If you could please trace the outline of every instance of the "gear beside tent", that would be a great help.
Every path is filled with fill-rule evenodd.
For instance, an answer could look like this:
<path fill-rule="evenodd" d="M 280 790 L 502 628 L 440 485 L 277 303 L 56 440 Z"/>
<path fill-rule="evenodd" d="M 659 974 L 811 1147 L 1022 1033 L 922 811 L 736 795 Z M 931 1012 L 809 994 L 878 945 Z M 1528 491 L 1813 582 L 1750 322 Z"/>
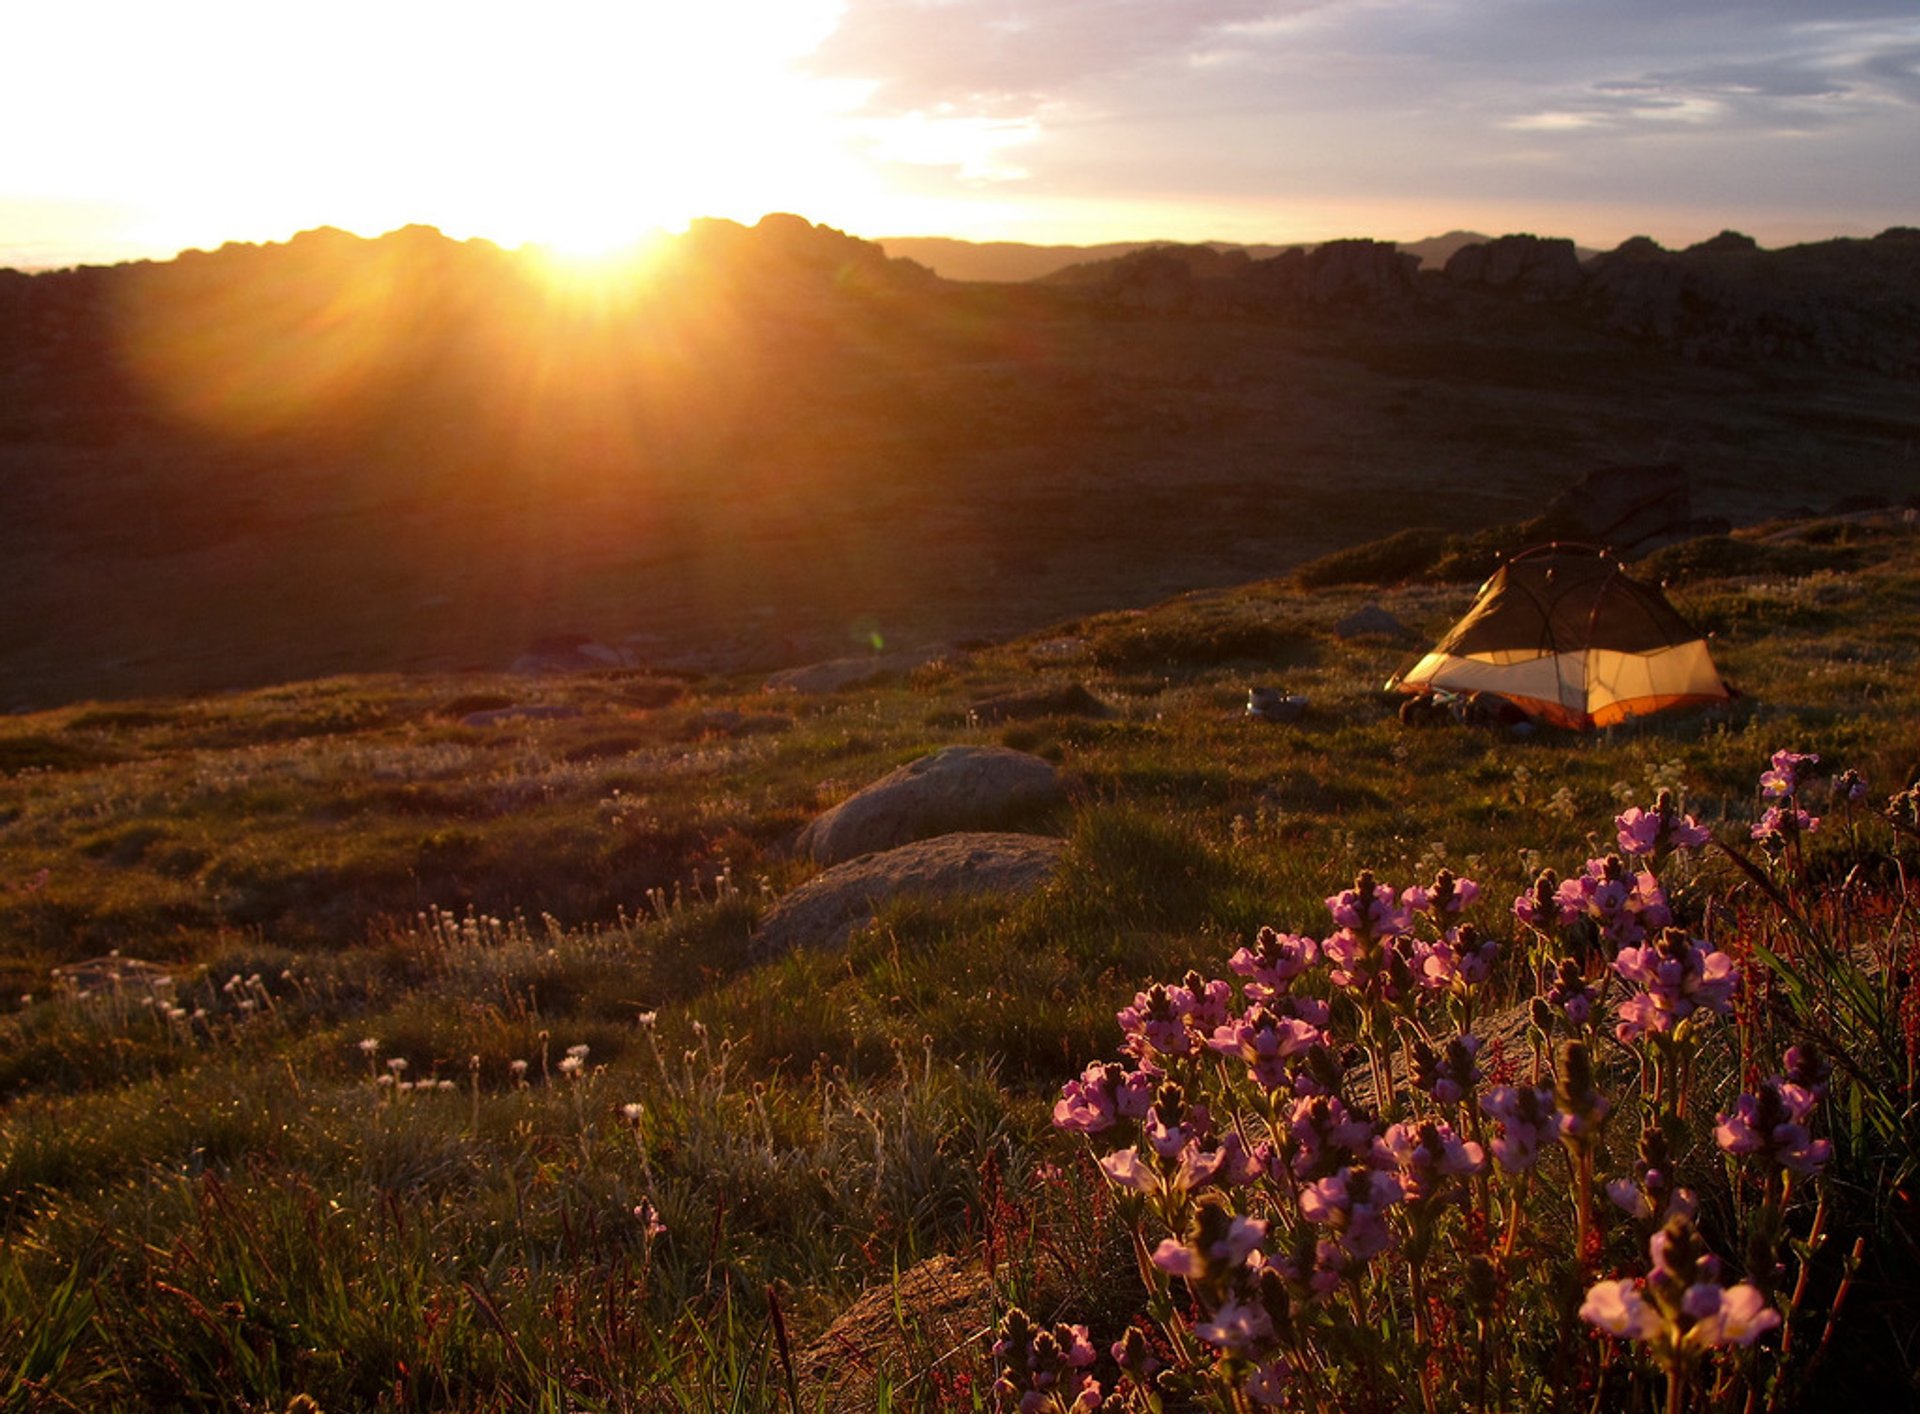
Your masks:
<path fill-rule="evenodd" d="M 1507 699 L 1538 719 L 1575 730 L 1586 730 L 1674 707 L 1724 701 L 1731 695 L 1712 661 L 1705 641 L 1656 588 L 1631 579 L 1618 562 L 1588 547 L 1553 544 L 1515 556 L 1487 581 L 1470 611 L 1415 666 L 1389 680 L 1386 688 L 1409 693 L 1488 693 Z"/>

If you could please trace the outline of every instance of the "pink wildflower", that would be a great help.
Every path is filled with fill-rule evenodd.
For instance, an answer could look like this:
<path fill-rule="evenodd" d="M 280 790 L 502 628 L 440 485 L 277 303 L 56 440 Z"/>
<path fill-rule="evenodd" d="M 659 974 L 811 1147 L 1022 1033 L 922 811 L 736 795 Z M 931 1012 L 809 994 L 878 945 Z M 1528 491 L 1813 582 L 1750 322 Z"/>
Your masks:
<path fill-rule="evenodd" d="M 1679 814 L 1670 792 L 1663 790 L 1658 793 L 1654 810 L 1644 811 L 1637 807 L 1630 808 L 1615 819 L 1619 852 L 1630 857 L 1652 857 L 1657 864 L 1673 851 L 1699 849 L 1711 842 L 1711 834 L 1692 817 Z"/>
<path fill-rule="evenodd" d="M 1799 793 L 1806 768 L 1818 763 L 1820 757 L 1816 754 L 1803 754 L 1781 749 L 1773 754 L 1769 769 L 1760 777 L 1760 790 L 1763 799 L 1776 802 L 1788 800 Z"/>
<path fill-rule="evenodd" d="M 1241 1215 L 1214 1217 L 1223 1211 L 1215 1207 L 1204 1208 L 1195 1231 L 1187 1242 L 1169 1237 L 1161 1242 L 1152 1257 L 1154 1264 L 1171 1275 L 1198 1279 L 1211 1271 L 1241 1267 L 1266 1239 L 1270 1227 L 1266 1221 Z"/>
<path fill-rule="evenodd" d="M 1038 1326 L 1017 1306 L 1003 1318 L 992 1353 L 1000 1374 L 993 1387 L 996 1394 L 1025 1414 L 1092 1414 L 1101 1406 L 1102 1387 L 1085 1371 L 1097 1358 L 1085 1325 Z"/>
<path fill-rule="evenodd" d="M 1768 808 L 1762 818 L 1751 828 L 1751 839 L 1777 844 L 1798 836 L 1818 832 L 1821 820 L 1803 809 L 1777 805 Z"/>
<path fill-rule="evenodd" d="M 1613 966 L 1620 976 L 1644 989 L 1620 1004 L 1616 1034 L 1622 1042 L 1631 1042 L 1648 1033 L 1665 1034 L 1699 1010 L 1724 1016 L 1732 1011 L 1732 997 L 1738 983 L 1738 973 L 1730 956 L 1690 940 L 1682 930 L 1667 928 L 1653 944 L 1622 949 Z"/>
<path fill-rule="evenodd" d="M 1137 1147 L 1132 1147 L 1103 1156 L 1097 1163 L 1115 1185 L 1124 1189 L 1151 1193 L 1157 1186 L 1157 1174 L 1154 1166 L 1144 1160 Z"/>
<path fill-rule="evenodd" d="M 1282 934 L 1270 927 L 1261 927 L 1252 946 L 1240 948 L 1229 961 L 1229 968 L 1237 975 L 1248 980 L 1243 990 L 1249 1002 L 1265 1002 L 1286 991 L 1293 979 L 1304 973 L 1317 958 L 1318 946 L 1313 938 L 1303 935 Z"/>
<path fill-rule="evenodd" d="M 1671 917 L 1663 891 L 1650 871 L 1630 872 L 1618 854 L 1588 860 L 1585 872 L 1561 883 L 1557 895 L 1563 924 L 1583 915 L 1593 919 L 1604 940 L 1617 947 L 1642 942 L 1648 929 L 1666 926 Z"/>
<path fill-rule="evenodd" d="M 1762 1161 L 1804 1176 L 1819 1173 L 1832 1157 L 1831 1141 L 1812 1139 L 1804 1120 L 1814 1105 L 1810 1092 L 1777 1079 L 1763 1081 L 1755 1093 L 1739 1095 L 1732 1110 L 1719 1116 L 1714 1132 L 1717 1145 L 1728 1154 L 1758 1156 Z"/>
<path fill-rule="evenodd" d="M 1319 1028 L 1300 1020 L 1278 1016 L 1257 1003 L 1241 1020 L 1229 1022 L 1215 1030 L 1207 1045 L 1219 1054 L 1236 1057 L 1247 1063 L 1250 1075 L 1263 1089 L 1276 1090 L 1288 1085 L 1287 1061 L 1324 1042 L 1324 1035 Z"/>
<path fill-rule="evenodd" d="M 1416 1039 L 1411 1048 L 1411 1076 L 1414 1086 L 1442 1105 L 1459 1104 L 1474 1088 L 1480 1079 L 1477 1058 L 1480 1043 L 1475 1036 L 1463 1034 L 1450 1039 L 1443 1053 L 1437 1053 L 1423 1041 Z"/>
<path fill-rule="evenodd" d="M 1315 1096 L 1297 1102 L 1290 1117 L 1289 1134 L 1296 1144 L 1292 1169 L 1302 1182 L 1359 1163 L 1388 1166 L 1392 1159 L 1382 1151 L 1376 1156 L 1378 1125 L 1368 1117 L 1352 1115 L 1337 1096 Z"/>
<path fill-rule="evenodd" d="M 1291 1365 L 1283 1356 L 1260 1365 L 1247 1379 L 1242 1389 L 1257 1404 L 1269 1407 L 1277 1407 L 1287 1402 L 1288 1396 L 1287 1386 L 1292 1376 Z"/>
<path fill-rule="evenodd" d="M 1155 1054 L 1176 1058 L 1185 1057 L 1194 1051 L 1194 1041 L 1187 1028 L 1185 1018 L 1194 1008 L 1194 998 L 1183 988 L 1172 988 L 1157 983 L 1136 995 L 1133 1003 L 1115 1015 L 1124 1035 L 1122 1049 L 1128 1054 L 1143 1060 Z"/>
<path fill-rule="evenodd" d="M 1615 1337 L 1653 1342 L 1658 1359 L 1667 1365 L 1714 1348 L 1748 1344 L 1780 1324 L 1780 1315 L 1767 1307 L 1764 1295 L 1749 1283 L 1726 1287 L 1718 1281 L 1718 1262 L 1706 1253 L 1688 1217 L 1675 1215 L 1649 1242 L 1653 1266 L 1643 1284 L 1625 1280 L 1602 1281 L 1590 1288 L 1580 1312 L 1583 1319 Z"/>
<path fill-rule="evenodd" d="M 1371 871 L 1362 871 L 1352 888 L 1326 898 L 1326 904 L 1338 928 L 1368 937 L 1396 936 L 1409 930 L 1411 920 L 1408 910 L 1398 904 L 1390 887 L 1376 882 Z"/>
<path fill-rule="evenodd" d="M 1579 1313 L 1583 1319 L 1616 1337 L 1638 1340 L 1649 1339 L 1662 1328 L 1660 1313 L 1641 1298 L 1636 1282 L 1629 1280 L 1608 1280 L 1599 1282 L 1589 1289 Z"/>
<path fill-rule="evenodd" d="M 1485 1152 L 1479 1144 L 1460 1138 L 1445 1121 L 1400 1122 L 1387 1129 L 1383 1142 L 1398 1164 L 1404 1199 L 1413 1205 L 1444 1194 L 1455 1186 L 1449 1180 L 1476 1175 L 1485 1170 Z"/>
<path fill-rule="evenodd" d="M 1503 1125 L 1503 1135 L 1492 1142 L 1493 1156 L 1507 1172 L 1519 1172 L 1529 1168 L 1537 1161 L 1542 1143 L 1558 1137 L 1560 1125 L 1551 1090 L 1543 1088 L 1503 1085 L 1491 1088 L 1481 1100 L 1481 1113 Z"/>
<path fill-rule="evenodd" d="M 1259 1302 L 1231 1299 L 1217 1308 L 1210 1319 L 1195 1326 L 1194 1334 L 1206 1342 L 1232 1354 L 1244 1356 L 1256 1350 L 1273 1337 L 1274 1330 L 1271 1318 Z"/>
<path fill-rule="evenodd" d="M 1477 899 L 1481 891 L 1479 885 L 1470 879 L 1458 878 L 1449 870 L 1441 868 L 1431 886 L 1410 886 L 1401 894 L 1401 901 L 1409 913 L 1431 912 L 1443 918 L 1460 913 Z"/>
<path fill-rule="evenodd" d="M 1471 924 L 1463 924 L 1435 942 L 1416 945 L 1416 957 L 1421 985 L 1430 989 L 1466 990 L 1481 985 L 1489 978 L 1500 947 L 1495 939 L 1482 939 Z"/>
<path fill-rule="evenodd" d="M 1579 909 L 1570 910 L 1559 900 L 1559 880 L 1552 870 L 1542 870 L 1528 890 L 1516 896 L 1511 909 L 1518 920 L 1536 931 L 1545 932 L 1556 926 L 1565 926 L 1579 916 Z"/>
<path fill-rule="evenodd" d="M 1377 1169 L 1355 1166 L 1329 1175 L 1300 1190 L 1299 1203 L 1302 1216 L 1317 1226 L 1334 1228 L 1340 1248 L 1351 1258 L 1362 1261 L 1385 1250 L 1391 1243 L 1391 1234 L 1385 1223 L 1385 1213 L 1406 1196 L 1399 1178 Z"/>

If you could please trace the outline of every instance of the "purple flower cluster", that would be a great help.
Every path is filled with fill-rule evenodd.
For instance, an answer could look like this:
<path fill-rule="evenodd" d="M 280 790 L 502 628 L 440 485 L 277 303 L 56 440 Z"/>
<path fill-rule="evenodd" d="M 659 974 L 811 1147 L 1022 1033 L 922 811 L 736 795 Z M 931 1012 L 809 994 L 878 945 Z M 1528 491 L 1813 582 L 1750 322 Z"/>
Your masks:
<path fill-rule="evenodd" d="M 1552 1091 L 1541 1087 L 1502 1085 L 1491 1088 L 1481 1100 L 1481 1112 L 1501 1125 L 1503 1134 L 1492 1142 L 1493 1157 L 1506 1172 L 1520 1172 L 1534 1166 L 1543 1145 L 1560 1137 L 1561 1117 L 1556 1110 Z"/>
<path fill-rule="evenodd" d="M 1664 1132 L 1657 1126 L 1649 1126 L 1642 1132 L 1634 1174 L 1606 1182 L 1605 1189 L 1609 1198 L 1620 1210 L 1637 1219 L 1663 1222 L 1677 1214 L 1692 1218 L 1697 1210 L 1697 1199 L 1691 1190 L 1674 1184 L 1672 1173 L 1672 1156 Z"/>
<path fill-rule="evenodd" d="M 1821 760 L 1817 754 L 1779 750 L 1772 755 L 1769 768 L 1760 776 L 1759 787 L 1761 796 L 1768 806 L 1762 817 L 1751 829 L 1751 838 L 1777 851 L 1797 837 L 1816 833 L 1821 820 L 1799 806 L 1798 798 L 1805 787 L 1808 769 Z M 1864 797 L 1864 784 L 1855 773 L 1852 780 L 1860 784 L 1860 795 Z"/>
<path fill-rule="evenodd" d="M 1769 767 L 1760 777 L 1759 785 L 1762 798 L 1770 802 L 1783 802 L 1796 798 L 1804 784 L 1807 768 L 1817 764 L 1821 758 L 1816 754 L 1798 753 L 1783 749 L 1775 752 L 1771 758 Z"/>
<path fill-rule="evenodd" d="M 1711 840 L 1711 834 L 1691 816 L 1679 814 L 1670 791 L 1662 790 L 1657 794 L 1654 808 L 1649 811 L 1633 806 L 1615 819 L 1620 854 L 1635 858 L 1651 858 L 1655 869 L 1672 852 L 1704 848 Z"/>
<path fill-rule="evenodd" d="M 1436 1053 L 1424 1040 L 1416 1039 L 1411 1045 L 1411 1077 L 1414 1087 L 1442 1105 L 1457 1105 L 1473 1093 L 1480 1079 L 1477 1057 L 1480 1042 L 1471 1034 L 1461 1034 L 1450 1040 L 1443 1053 Z"/>
<path fill-rule="evenodd" d="M 1267 1221 L 1230 1213 L 1218 1203 L 1205 1203 L 1197 1208 L 1183 1238 L 1165 1238 L 1151 1255 L 1154 1266 L 1185 1283 L 1204 1317 L 1193 1326 L 1195 1336 L 1229 1356 L 1254 1363 L 1257 1368 L 1244 1387 L 1259 1403 L 1281 1403 L 1289 1369 L 1277 1352 L 1279 1338 L 1290 1321 L 1290 1306 L 1281 1269 L 1269 1262 L 1263 1247 L 1270 1231 Z M 1127 1367 L 1125 1341 L 1115 1347 L 1116 1361 Z"/>
<path fill-rule="evenodd" d="M 1462 924 L 1435 941 L 1415 944 L 1415 957 L 1420 985 L 1427 988 L 1467 991 L 1486 983 L 1500 950 L 1496 940 L 1481 937 L 1472 924 Z"/>
<path fill-rule="evenodd" d="M 1584 872 L 1561 882 L 1556 895 L 1559 922 L 1565 926 L 1584 916 L 1592 919 L 1604 941 L 1618 948 L 1642 942 L 1650 929 L 1664 927 L 1672 921 L 1665 896 L 1652 871 L 1631 871 L 1617 853 L 1587 860 Z"/>
<path fill-rule="evenodd" d="M 1092 1414 L 1102 1405 L 1102 1388 L 1087 1370 L 1098 1358 L 1084 1325 L 1038 1326 L 1017 1306 L 1003 1320 L 991 1353 L 1000 1372 L 993 1391 L 1024 1414 Z"/>
<path fill-rule="evenodd" d="M 1747 1345 L 1780 1324 L 1780 1314 L 1768 1307 L 1763 1292 L 1746 1282 L 1729 1287 L 1719 1284 L 1719 1262 L 1705 1252 L 1687 1216 L 1675 1216 L 1650 1241 L 1652 1268 L 1642 1284 L 1629 1280 L 1604 1280 L 1591 1287 L 1579 1312 L 1583 1319 L 1609 1334 L 1626 1339 L 1652 1342 L 1661 1361 L 1671 1366 L 1685 1356 L 1722 1346 Z"/>
<path fill-rule="evenodd" d="M 1653 943 L 1621 949 L 1613 968 L 1621 977 L 1643 989 L 1619 1004 L 1616 1037 L 1630 1043 L 1649 1033 L 1665 1035 L 1699 1011 L 1726 1016 L 1731 1012 L 1733 995 L 1738 983 L 1738 972 L 1730 956 L 1689 938 L 1683 930 L 1667 927 Z"/>
<path fill-rule="evenodd" d="M 1832 1157 L 1831 1141 L 1812 1138 L 1807 1124 L 1819 1100 L 1819 1091 L 1781 1076 L 1763 1080 L 1754 1092 L 1740 1094 L 1731 1111 L 1720 1114 L 1714 1132 L 1717 1145 L 1728 1154 L 1758 1157 L 1762 1162 L 1806 1177 L 1821 1172 Z"/>

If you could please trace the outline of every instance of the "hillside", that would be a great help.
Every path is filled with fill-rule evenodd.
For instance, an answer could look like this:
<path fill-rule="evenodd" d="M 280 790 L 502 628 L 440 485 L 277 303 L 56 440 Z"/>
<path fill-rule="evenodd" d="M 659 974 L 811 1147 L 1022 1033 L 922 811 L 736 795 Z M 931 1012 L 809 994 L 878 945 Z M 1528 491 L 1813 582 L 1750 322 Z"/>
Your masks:
<path fill-rule="evenodd" d="M 1073 266 L 1097 265 L 1124 258 L 1143 250 L 1177 244 L 1172 242 L 1123 242 L 1092 245 L 1038 245 L 1016 242 L 975 242 L 943 237 L 881 237 L 877 243 L 891 255 L 923 264 L 945 279 L 966 282 L 1011 283 L 1040 280 Z M 1425 267 L 1441 267 L 1460 248 L 1492 239 L 1484 234 L 1457 230 L 1437 236 L 1399 244 L 1399 250 L 1417 257 Z M 1203 247 L 1219 252 L 1238 251 L 1255 260 L 1269 259 L 1294 246 L 1208 242 Z M 1598 252 L 1580 249 L 1578 258 L 1585 260 Z M 1311 249 L 1311 243 L 1299 243 L 1297 249 Z"/>
<path fill-rule="evenodd" d="M 1113 1055 L 1116 1011 L 1152 980 L 1215 975 L 1261 925 L 1325 930 L 1328 895 L 1365 866 L 1398 884 L 1452 867 L 1485 891 L 1475 916 L 1503 948 L 1485 1066 L 1502 1079 L 1524 1062 L 1528 944 L 1506 905 L 1545 866 L 1575 874 L 1620 809 L 1668 789 L 1726 841 L 1746 841 L 1756 772 L 1782 743 L 1865 773 L 1879 797 L 1908 777 L 1920 704 L 1920 540 L 1907 516 L 1777 523 L 1664 550 L 1649 561 L 1745 696 L 1721 709 L 1660 717 L 1595 736 L 1402 726 L 1377 686 L 1406 653 L 1461 612 L 1468 587 L 1358 583 L 1311 593 L 1274 579 L 1071 620 L 829 693 L 768 692 L 761 674 L 347 677 L 226 695 L 64 708 L 0 721 L 0 1192 L 7 1196 L 0 1363 L 21 1370 L 16 1407 L 285 1408 L 302 1391 L 330 1408 L 506 1410 L 562 1400 L 610 1410 L 812 1407 L 902 1410 L 966 1409 L 996 1371 L 983 1329 L 1014 1300 L 1092 1328 L 1103 1352 L 1142 1311 L 1124 1216 L 1078 1135 L 1050 1133 L 1049 1109 L 1088 1058 Z M 1069 797 L 1005 823 L 1065 842 L 1054 881 L 1026 898 L 895 899 L 844 943 L 780 954 L 755 929 L 822 870 L 792 847 L 803 824 L 899 764 L 957 745 L 1017 748 L 1067 772 Z M 1819 1130 L 1846 1144 L 1824 1213 L 1836 1250 L 1804 1259 L 1821 1311 L 1855 1233 L 1867 1234 L 1820 1392 L 1851 1407 L 1895 1407 L 1912 1390 L 1894 1338 L 1918 1307 L 1904 1247 L 1920 1230 L 1892 1187 L 1854 1180 L 1871 1157 L 1837 1097 Z M 1501 1380 L 1581 1392 L 1581 1408 L 1638 1409 L 1593 1335 L 1554 1355 L 1554 1283 L 1644 1265 L 1645 1232 L 1625 1215 L 1604 1223 L 1604 1266 L 1573 1265 L 1559 1160 L 1534 1176 L 1532 1226 L 1505 1269 Z M 1667 1126 L 1722 1249 L 1752 1265 L 1710 1125 L 1741 1083 L 1736 1045 L 1766 1059 L 1794 994 L 1705 1032 L 1692 1128 Z M 1837 797 L 1795 877 L 1852 891 L 1838 916 L 1861 946 L 1902 948 L 1893 854 Z M 1710 925 L 1748 970 L 1802 936 L 1762 923 L 1768 899 L 1716 854 L 1675 873 L 1674 908 Z M 1643 1112 L 1625 1102 L 1599 1154 L 1600 1174 L 1632 1173 Z M 1290 726 L 1247 716 L 1248 686 L 1278 683 L 1308 702 Z M 1472 1409 L 1473 1321 L 1453 1321 L 1443 1375 Z M 1354 1370 L 1392 1372 L 1417 1343 L 1390 1320 Z M 1342 621 L 1371 601 L 1409 632 L 1343 637 Z M 1633 1095 L 1634 1056 L 1599 1036 L 1612 1092 Z M 1299 1321 L 1338 1321 L 1347 1304 L 1298 1301 Z M 1881 1063 L 1864 1034 L 1842 1081 Z"/>
<path fill-rule="evenodd" d="M 706 670 L 800 662 L 880 641 L 901 647 L 1000 636 L 1067 616 L 1260 577 L 1410 522 L 1459 531 L 1519 520 L 1596 467 L 1680 463 L 1698 516 L 1740 521 L 1862 497 L 1912 494 L 1915 244 L 1899 234 L 1779 252 L 1627 248 L 1568 272 L 1571 250 L 1521 237 L 1456 251 L 1446 270 L 1415 273 L 1392 247 L 1346 242 L 1254 261 L 1235 279 L 1201 279 L 1155 255 L 1073 288 L 952 285 L 867 243 L 791 218 L 699 225 L 628 286 L 551 279 L 527 259 L 416 228 L 368 241 L 334 232 L 138 265 L 0 277 L 0 708 L 252 686 L 345 671 L 501 669 L 537 642 L 583 635 L 639 665 Z"/>

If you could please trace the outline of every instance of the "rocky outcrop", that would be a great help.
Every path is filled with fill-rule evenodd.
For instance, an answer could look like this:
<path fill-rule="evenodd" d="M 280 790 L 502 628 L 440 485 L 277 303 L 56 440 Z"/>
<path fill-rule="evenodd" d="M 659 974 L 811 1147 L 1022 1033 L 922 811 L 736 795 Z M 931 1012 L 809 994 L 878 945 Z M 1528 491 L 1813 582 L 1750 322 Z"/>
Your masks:
<path fill-rule="evenodd" d="M 1570 239 L 1518 234 L 1464 247 L 1454 253 L 1444 265 L 1445 277 L 1453 283 L 1514 291 L 1531 300 L 1550 300 L 1568 298 L 1580 290 L 1583 276 L 1574 244 Z"/>
<path fill-rule="evenodd" d="M 1537 525 L 1540 538 L 1555 538 L 1585 542 L 1623 553 L 1641 549 L 1690 527 L 1692 520 L 1689 477 L 1682 466 L 1667 464 L 1602 468 L 1589 473 L 1550 503 Z"/>
<path fill-rule="evenodd" d="M 1399 302 L 1412 296 L 1420 258 L 1400 253 L 1394 243 L 1361 239 L 1328 241 L 1307 253 L 1304 260 L 1304 294 L 1309 303 L 1317 305 L 1373 305 Z"/>
<path fill-rule="evenodd" d="M 980 832 L 947 834 L 872 854 L 831 867 L 783 897 L 765 916 L 754 936 L 754 945 L 766 955 L 779 955 L 794 949 L 837 947 L 891 902 L 906 897 L 934 898 L 988 894 L 1015 897 L 1040 889 L 1054 874 L 1065 847 L 1059 839 L 1025 834 Z"/>
<path fill-rule="evenodd" d="M 1897 227 L 1869 241 L 1837 240 L 1766 252 L 1740 233 L 1727 232 L 1682 252 L 1669 252 L 1640 237 L 1588 263 L 1581 299 L 1610 329 L 1663 344 L 1698 362 L 1734 364 L 1761 358 L 1847 364 L 1898 376 L 1920 371 L 1920 241 L 1909 241 Z"/>
<path fill-rule="evenodd" d="M 1065 788 L 1057 769 L 1041 758 L 998 746 L 950 746 L 896 769 L 811 822 L 799 836 L 797 848 L 821 864 L 832 864 L 950 831 L 1001 828 L 1062 802 Z"/>

